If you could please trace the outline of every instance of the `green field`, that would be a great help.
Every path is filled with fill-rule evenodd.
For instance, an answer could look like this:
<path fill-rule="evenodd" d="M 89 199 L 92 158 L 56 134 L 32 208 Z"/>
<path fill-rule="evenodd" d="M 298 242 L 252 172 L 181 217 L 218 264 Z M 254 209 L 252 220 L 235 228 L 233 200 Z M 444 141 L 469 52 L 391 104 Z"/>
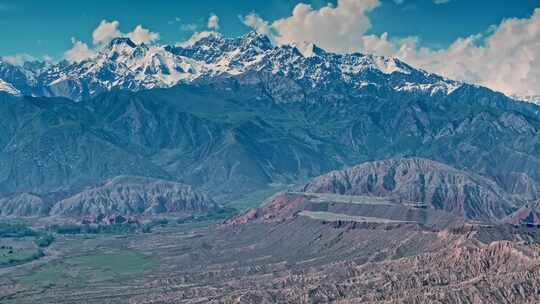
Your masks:
<path fill-rule="evenodd" d="M 102 253 L 66 258 L 58 261 L 54 261 L 44 265 L 35 270 L 29 275 L 23 278 L 21 282 L 27 285 L 37 285 L 41 286 L 46 285 L 83 285 L 90 282 L 98 282 L 110 280 L 125 279 L 135 275 L 143 273 L 148 270 L 159 265 L 158 259 L 138 252 L 124 250 L 108 253 Z"/>
<path fill-rule="evenodd" d="M 41 250 L 35 249 L 9 248 L 10 249 L 4 248 L 0 248 L 0 266 L 10 266 L 19 264 L 31 261 L 36 259 L 42 256 Z"/>

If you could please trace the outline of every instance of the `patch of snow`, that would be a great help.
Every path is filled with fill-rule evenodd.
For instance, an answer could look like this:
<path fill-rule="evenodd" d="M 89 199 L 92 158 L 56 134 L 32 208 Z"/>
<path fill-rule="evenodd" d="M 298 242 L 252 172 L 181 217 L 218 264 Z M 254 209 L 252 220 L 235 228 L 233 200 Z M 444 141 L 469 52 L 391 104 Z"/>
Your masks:
<path fill-rule="evenodd" d="M 510 95 L 509 97 L 516 100 L 526 102 L 535 104 L 540 105 L 540 95 L 523 96 L 515 95 Z"/>
<path fill-rule="evenodd" d="M 306 42 L 301 42 L 303 43 L 299 43 L 292 45 L 297 48 L 300 53 L 306 58 L 312 57 L 316 55 L 314 52 L 314 47 L 316 46 L 312 43 Z"/>
<path fill-rule="evenodd" d="M 21 95 L 21 92 L 17 89 L 11 84 L 1 79 L 0 80 L 0 91 L 5 92 L 12 95 L 19 96 Z"/>
<path fill-rule="evenodd" d="M 384 57 L 378 56 L 372 56 L 374 62 L 377 68 L 382 72 L 386 74 L 391 74 L 397 72 L 397 73 L 410 74 L 410 71 L 404 69 L 398 66 L 398 62 L 393 58 Z"/>
<path fill-rule="evenodd" d="M 394 90 L 399 91 L 416 92 L 420 91 L 421 92 L 428 92 L 432 95 L 441 92 L 444 94 L 449 95 L 457 89 L 463 85 L 461 83 L 452 81 L 448 82 L 444 81 L 440 81 L 435 83 L 419 83 L 405 82 L 405 84 L 394 87 Z"/>
<path fill-rule="evenodd" d="M 176 44 L 176 46 L 186 48 L 193 47 L 195 44 L 203 39 L 210 37 L 218 38 L 222 38 L 221 34 L 217 32 L 211 31 L 201 31 L 203 32 L 198 32 L 194 34 L 191 38 L 186 41 L 179 43 Z M 208 49 L 208 46 L 202 46 L 203 50 L 204 48 Z"/>

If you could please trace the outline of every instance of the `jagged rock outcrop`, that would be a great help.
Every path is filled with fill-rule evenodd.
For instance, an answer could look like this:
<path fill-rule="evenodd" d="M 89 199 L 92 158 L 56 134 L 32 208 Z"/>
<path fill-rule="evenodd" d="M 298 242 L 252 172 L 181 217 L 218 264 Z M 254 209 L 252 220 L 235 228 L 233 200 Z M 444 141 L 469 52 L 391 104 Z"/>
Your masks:
<path fill-rule="evenodd" d="M 50 208 L 50 204 L 46 203 L 41 197 L 28 193 L 17 193 L 19 194 L 14 194 L 3 197 L 0 198 L 0 216 L 25 217 L 31 217 L 46 216 Z"/>
<path fill-rule="evenodd" d="M 497 183 L 509 193 L 520 197 L 527 200 L 532 201 L 540 199 L 540 185 L 533 179 L 528 175 L 524 173 L 520 172 L 511 172 L 507 174 L 502 174 L 494 177 Z"/>
<path fill-rule="evenodd" d="M 347 194 L 348 195 L 369 195 L 394 198 L 398 200 L 426 203 L 431 208 L 443 210 L 471 219 L 497 220 L 503 218 L 517 208 L 521 202 L 507 193 L 493 181 L 484 177 L 448 166 L 431 160 L 419 158 L 402 158 L 364 163 L 357 166 L 329 173 L 315 178 L 303 187 L 302 191 L 306 192 Z"/>
<path fill-rule="evenodd" d="M 187 214 L 212 210 L 218 207 L 214 201 L 205 195 L 195 190 L 191 186 L 163 180 L 144 177 L 126 176 L 119 176 L 109 180 L 100 186 L 87 189 L 73 196 L 60 201 L 53 206 L 50 212 L 50 216 L 77 217 L 75 218 L 103 216 L 108 217 L 115 215 L 148 215 L 182 213 Z"/>
<path fill-rule="evenodd" d="M 293 216 L 302 210 L 306 208 L 306 206 L 309 202 L 309 196 L 304 194 L 283 192 L 276 194 L 263 203 L 260 208 L 251 208 L 234 217 L 231 218 L 224 221 L 222 226 L 227 227 L 240 225 L 257 222 L 259 223 L 285 220 Z"/>
<path fill-rule="evenodd" d="M 508 216 L 505 220 L 505 222 L 516 225 L 527 225 L 540 226 L 540 201 L 528 203 L 521 207 L 516 211 Z"/>

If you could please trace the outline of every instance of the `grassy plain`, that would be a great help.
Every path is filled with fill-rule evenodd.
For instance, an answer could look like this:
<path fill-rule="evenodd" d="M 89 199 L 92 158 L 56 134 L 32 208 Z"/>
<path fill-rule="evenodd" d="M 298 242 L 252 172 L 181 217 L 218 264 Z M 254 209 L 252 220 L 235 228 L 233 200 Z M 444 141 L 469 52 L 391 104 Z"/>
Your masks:
<path fill-rule="evenodd" d="M 135 251 L 122 250 L 104 253 L 98 253 L 66 258 L 59 260 L 53 261 L 38 268 L 28 275 L 21 279 L 21 283 L 32 286 L 37 285 L 43 286 L 50 285 L 62 285 L 67 286 L 72 285 L 76 286 L 85 284 L 89 282 L 98 282 L 110 280 L 118 280 L 125 279 L 131 276 L 141 274 L 150 269 L 159 265 L 158 259 Z"/>

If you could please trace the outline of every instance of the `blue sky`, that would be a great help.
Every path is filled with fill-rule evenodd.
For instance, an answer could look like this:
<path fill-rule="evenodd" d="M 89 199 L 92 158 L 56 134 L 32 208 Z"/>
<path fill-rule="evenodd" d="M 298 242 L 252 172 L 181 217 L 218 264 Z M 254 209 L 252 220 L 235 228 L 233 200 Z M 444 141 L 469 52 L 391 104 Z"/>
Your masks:
<path fill-rule="evenodd" d="M 0 0 L 0 40 L 0 56 L 5 56 L 26 53 L 39 58 L 45 55 L 60 59 L 65 51 L 71 47 L 71 36 L 90 44 L 92 32 L 102 19 L 119 21 L 121 30 L 127 32 L 139 24 L 149 29 L 160 33 L 160 42 L 172 43 L 184 40 L 190 37 L 192 33 L 189 29 L 196 25 L 198 30 L 203 30 L 210 12 L 220 17 L 220 32 L 226 36 L 237 36 L 249 30 L 240 20 L 238 16 L 254 12 L 266 20 L 271 21 L 289 16 L 295 5 L 300 2 L 309 3 L 316 9 L 326 5 L 329 1 L 257 0 L 238 0 L 232 1 L 218 0 L 155 0 L 151 1 L 135 0 L 97 0 L 93 1 L 55 0 L 48 1 L 36 0 Z M 367 33 L 379 34 L 386 32 L 393 38 L 416 36 L 420 38 L 422 45 L 434 48 L 448 47 L 457 38 L 484 32 L 492 25 L 499 24 L 503 19 L 511 17 L 523 18 L 529 16 L 535 7 L 540 7 L 540 0 L 519 0 L 515 1 L 493 0 L 486 1 L 452 0 L 444 4 L 435 4 L 433 0 L 381 0 L 381 5 L 368 13 L 372 26 Z"/>

